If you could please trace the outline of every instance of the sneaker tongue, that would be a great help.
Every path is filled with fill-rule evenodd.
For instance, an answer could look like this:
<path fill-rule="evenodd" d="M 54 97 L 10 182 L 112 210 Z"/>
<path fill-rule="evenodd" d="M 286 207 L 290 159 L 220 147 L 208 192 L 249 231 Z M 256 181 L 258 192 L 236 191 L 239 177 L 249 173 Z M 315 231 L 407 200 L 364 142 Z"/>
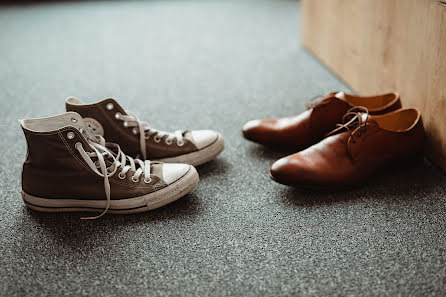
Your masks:
<path fill-rule="evenodd" d="M 87 138 L 94 138 L 95 134 L 91 130 L 84 121 L 83 119 L 78 113 L 74 112 L 67 112 L 68 116 L 69 114 L 70 121 L 68 125 L 73 126 L 79 130 L 83 129 L 85 131 L 84 134 Z"/>

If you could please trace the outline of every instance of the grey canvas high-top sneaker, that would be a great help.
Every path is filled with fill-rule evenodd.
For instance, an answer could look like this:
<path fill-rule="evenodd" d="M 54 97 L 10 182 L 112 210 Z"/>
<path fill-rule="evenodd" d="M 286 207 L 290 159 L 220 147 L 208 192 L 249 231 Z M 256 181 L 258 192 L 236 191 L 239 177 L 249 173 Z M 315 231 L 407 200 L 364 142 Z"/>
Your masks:
<path fill-rule="evenodd" d="M 199 180 L 197 172 L 193 166 L 186 164 L 168 164 L 134 159 L 124 154 L 118 144 L 105 142 L 104 137 L 91 133 L 80 115 L 74 112 L 70 112 L 47 118 L 21 120 L 21 125 L 25 135 L 28 149 L 22 172 L 22 197 L 27 206 L 38 211 L 53 212 L 84 211 L 101 212 L 100 216 L 106 213 L 134 213 L 146 211 L 163 206 L 176 200 L 193 190 L 196 186 Z"/>
<path fill-rule="evenodd" d="M 194 130 L 190 131 L 186 130 L 171 132 L 165 132 L 154 129 L 145 122 L 140 121 L 132 112 L 126 111 L 112 98 L 107 99 L 91 104 L 87 104 L 78 99 L 70 96 L 66 101 L 66 107 L 67 111 L 73 111 L 79 113 L 94 132 L 112 142 L 119 144 L 126 153 L 132 157 L 145 159 L 156 160 L 164 162 L 185 163 L 197 166 L 213 159 L 223 151 L 224 147 L 224 141 L 221 134 L 211 130 Z"/>

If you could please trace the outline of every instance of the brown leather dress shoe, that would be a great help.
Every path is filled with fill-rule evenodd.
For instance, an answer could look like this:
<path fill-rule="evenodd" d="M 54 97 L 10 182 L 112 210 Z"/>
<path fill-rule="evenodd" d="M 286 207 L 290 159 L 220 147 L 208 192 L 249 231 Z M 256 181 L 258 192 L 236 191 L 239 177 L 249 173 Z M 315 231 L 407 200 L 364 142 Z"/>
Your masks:
<path fill-rule="evenodd" d="M 276 148 L 300 150 L 308 147 L 322 140 L 324 136 L 335 128 L 337 123 L 340 123 L 344 114 L 351 108 L 357 106 L 363 106 L 367 108 L 371 114 L 383 114 L 401 108 L 400 96 L 396 93 L 391 93 L 370 97 L 366 97 L 350 95 L 343 92 L 334 92 L 322 98 L 316 102 L 308 105 L 308 110 L 296 116 L 276 119 L 255 120 L 247 122 L 243 127 L 242 132 L 244 137 L 251 141 Z"/>
<path fill-rule="evenodd" d="M 355 186 L 362 183 L 373 174 L 387 166 L 404 162 L 409 164 L 423 155 L 424 131 L 420 113 L 417 109 L 412 108 L 402 109 L 383 115 L 375 116 L 370 116 L 365 108 L 357 107 L 351 109 L 344 117 L 343 122 L 322 141 L 305 150 L 280 159 L 273 164 L 270 171 L 272 178 L 279 183 L 292 186 L 307 188 L 338 188 Z"/>

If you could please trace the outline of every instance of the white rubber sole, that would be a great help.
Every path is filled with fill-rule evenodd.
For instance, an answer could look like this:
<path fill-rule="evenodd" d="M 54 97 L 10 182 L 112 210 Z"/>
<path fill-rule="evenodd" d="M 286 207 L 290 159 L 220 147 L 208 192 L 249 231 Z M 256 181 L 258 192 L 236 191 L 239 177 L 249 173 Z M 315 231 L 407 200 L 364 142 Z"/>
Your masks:
<path fill-rule="evenodd" d="M 194 152 L 173 157 L 165 158 L 157 160 L 158 161 L 168 163 L 182 163 L 189 164 L 194 166 L 198 166 L 214 159 L 223 151 L 224 147 L 224 141 L 223 137 L 220 133 L 216 140 L 211 144 L 206 147 Z"/>
<path fill-rule="evenodd" d="M 155 209 L 166 205 L 177 200 L 193 190 L 197 185 L 199 181 L 199 177 L 195 168 L 191 166 L 189 171 L 182 177 L 173 183 L 164 188 L 152 193 L 138 197 L 116 200 L 111 200 L 109 209 L 106 213 L 124 214 L 139 213 Z M 103 200 L 69 199 L 52 199 L 36 197 L 28 194 L 22 191 L 22 198 L 26 206 L 34 210 L 45 212 L 75 212 L 79 211 L 86 212 L 102 212 L 106 206 L 106 202 L 105 197 Z"/>

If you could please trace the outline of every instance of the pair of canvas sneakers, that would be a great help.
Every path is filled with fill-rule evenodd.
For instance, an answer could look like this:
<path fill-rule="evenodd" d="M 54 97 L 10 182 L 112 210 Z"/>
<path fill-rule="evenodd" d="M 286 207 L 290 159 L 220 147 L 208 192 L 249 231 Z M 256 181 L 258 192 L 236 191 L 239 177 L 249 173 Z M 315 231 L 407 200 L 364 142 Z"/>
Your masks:
<path fill-rule="evenodd" d="M 351 95 L 343 92 L 333 92 L 310 104 L 308 110 L 296 116 L 276 119 L 254 120 L 245 124 L 242 130 L 246 139 L 265 145 L 293 150 L 298 152 L 277 160 L 271 167 L 270 175 L 276 181 L 282 184 L 303 188 L 318 189 L 348 188 L 362 184 L 370 177 L 385 168 L 401 164 L 407 165 L 423 158 L 424 134 L 423 124 L 419 110 L 415 108 L 402 108 L 400 97 L 397 93 L 390 93 L 369 97 Z"/>
<path fill-rule="evenodd" d="M 210 130 L 176 131 L 172 133 L 160 131 L 150 127 L 148 123 L 140 121 L 134 113 L 125 110 L 112 98 L 91 104 L 86 104 L 77 98 L 69 97 L 66 101 L 66 113 L 50 117 L 22 120 L 21 124 L 27 143 L 27 154 L 22 171 L 22 198 L 28 207 L 39 211 L 50 212 L 63 212 L 82 211 L 99 212 L 99 216 L 87 217 L 89 219 L 95 219 L 107 213 L 134 213 L 146 211 L 161 207 L 178 199 L 193 190 L 199 182 L 199 177 L 195 167 L 213 159 L 224 150 L 224 140 L 220 133 Z"/>

